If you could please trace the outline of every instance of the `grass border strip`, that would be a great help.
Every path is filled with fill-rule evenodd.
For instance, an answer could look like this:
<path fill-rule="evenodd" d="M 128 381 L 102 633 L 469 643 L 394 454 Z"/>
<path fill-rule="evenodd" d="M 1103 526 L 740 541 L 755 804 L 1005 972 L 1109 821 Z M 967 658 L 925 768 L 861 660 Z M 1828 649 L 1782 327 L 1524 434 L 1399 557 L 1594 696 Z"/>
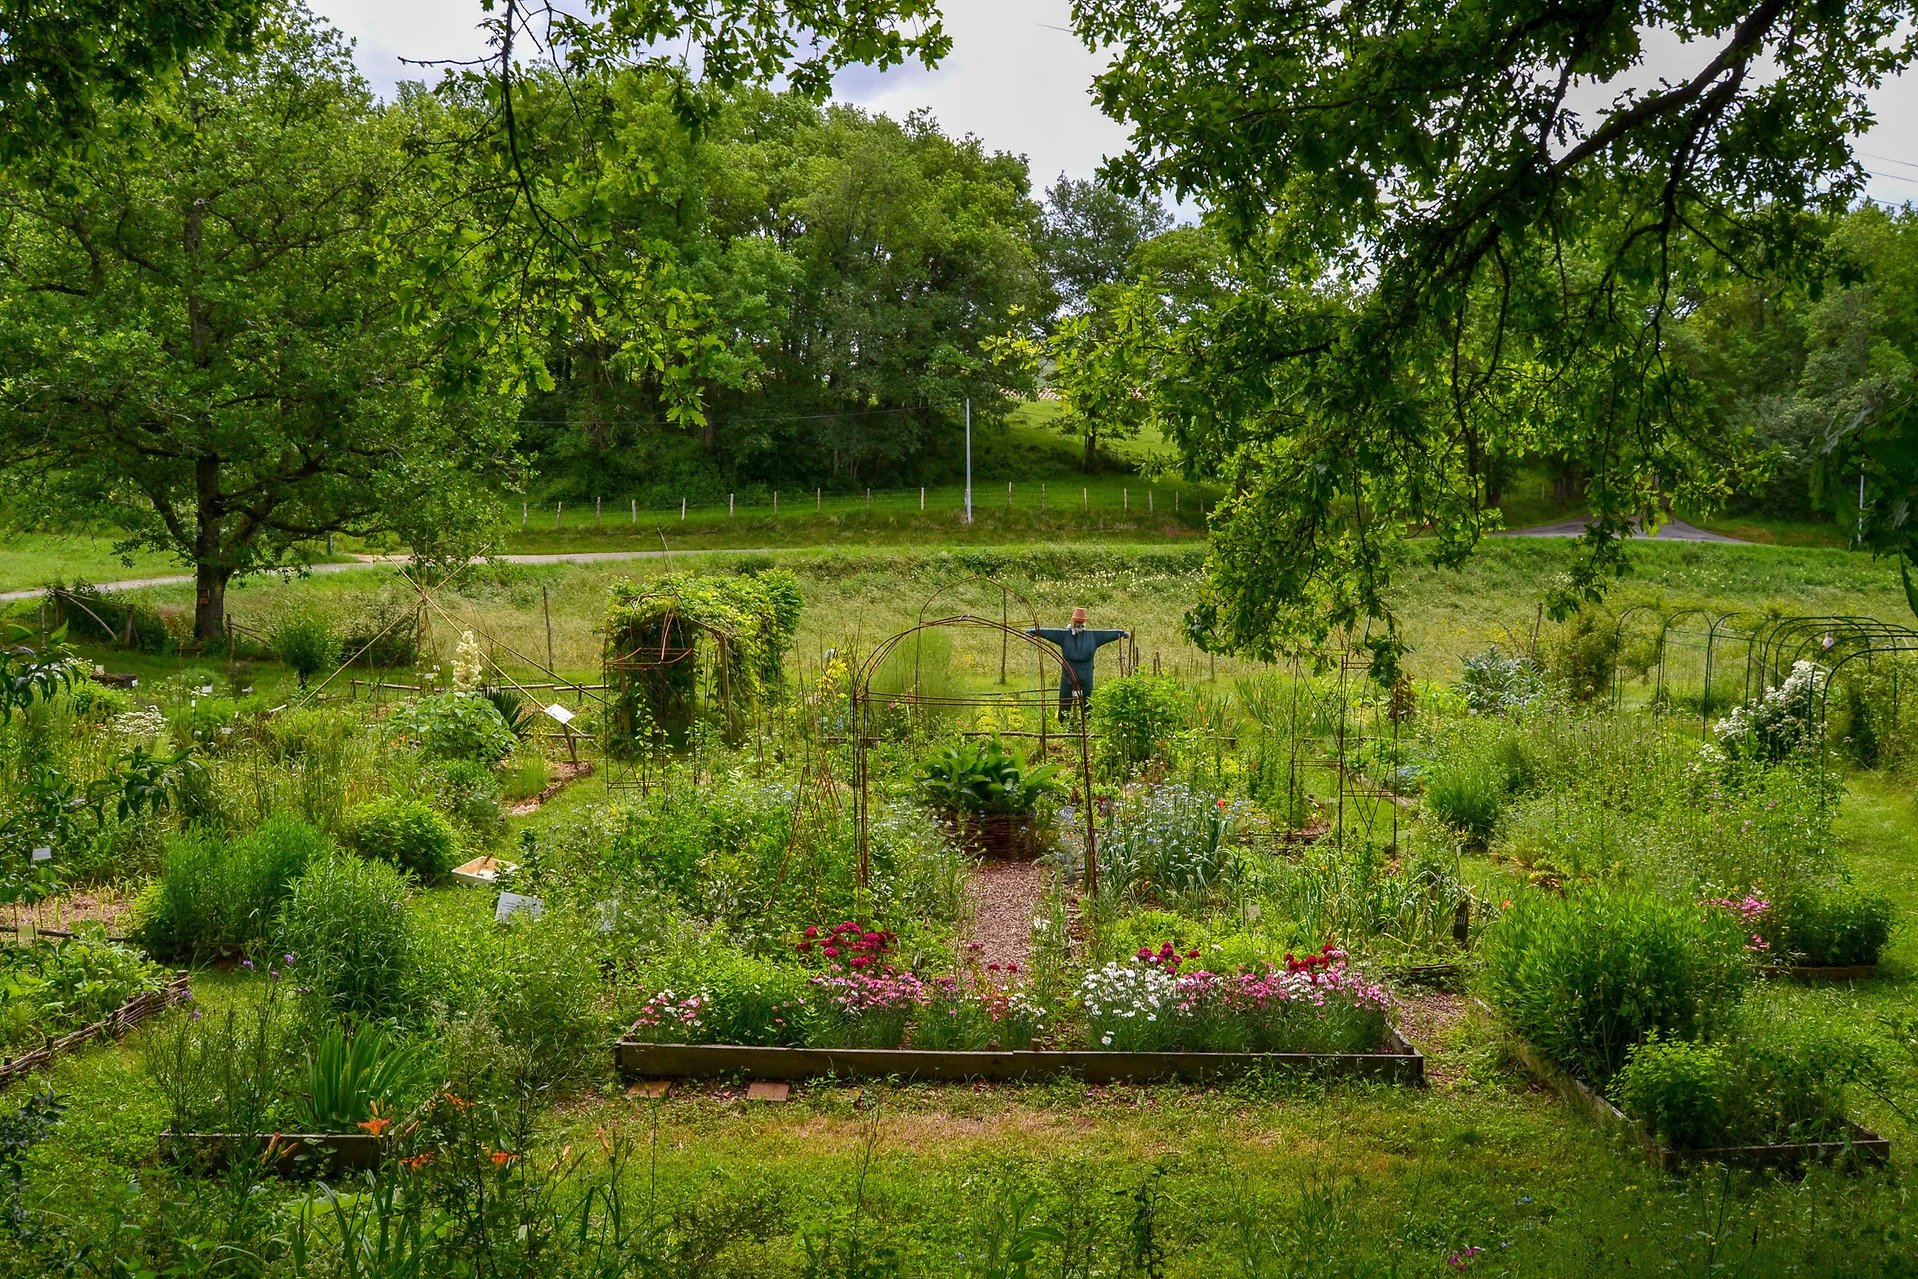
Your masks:
<path fill-rule="evenodd" d="M 135 996 L 102 1020 L 71 1032 L 21 1056 L 0 1061 L 0 1092 L 66 1052 L 97 1038 L 117 1039 L 150 1017 L 190 998 L 189 973 L 177 970 L 171 980 L 159 990 L 145 992 Z"/>
<path fill-rule="evenodd" d="M 1746 1168 L 1792 1168 L 1808 1164 L 1845 1164 L 1855 1170 L 1866 1165 L 1883 1165 L 1889 1162 L 1890 1141 L 1848 1119 L 1849 1138 L 1842 1141 L 1791 1143 L 1679 1150 L 1666 1144 L 1584 1082 L 1550 1062 L 1519 1037 L 1506 1030 L 1505 1037 L 1509 1048 L 1528 1074 L 1555 1093 L 1593 1116 L 1600 1124 L 1629 1137 L 1658 1169 L 1669 1172 L 1700 1164 L 1723 1163 Z"/>
<path fill-rule="evenodd" d="M 1760 973 L 1767 978 L 1781 978 L 1802 983 L 1844 982 L 1872 980 L 1877 976 L 1878 964 L 1855 965 L 1783 964 L 1768 964 L 1761 967 Z"/>
<path fill-rule="evenodd" d="M 1266 1071 L 1340 1078 L 1363 1078 L 1417 1087 L 1425 1083 L 1425 1057 L 1389 1024 L 1383 1050 L 1375 1053 L 1119 1052 L 1088 1050 L 999 1051 L 896 1049 L 809 1048 L 657 1043 L 623 1036 L 614 1046 L 615 1066 L 621 1077 L 658 1079 L 712 1077 L 776 1080 L 823 1078 L 887 1078 L 919 1082 L 1014 1082 L 1074 1076 L 1093 1083 L 1146 1083 L 1179 1080 L 1206 1082 Z"/>

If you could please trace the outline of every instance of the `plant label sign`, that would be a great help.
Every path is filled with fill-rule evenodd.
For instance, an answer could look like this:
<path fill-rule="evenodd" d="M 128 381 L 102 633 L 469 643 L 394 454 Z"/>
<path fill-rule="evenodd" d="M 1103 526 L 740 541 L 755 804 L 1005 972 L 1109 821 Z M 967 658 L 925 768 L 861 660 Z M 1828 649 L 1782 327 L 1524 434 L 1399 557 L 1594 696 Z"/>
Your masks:
<path fill-rule="evenodd" d="M 575 717 L 575 713 L 562 705 L 556 703 L 545 708 L 544 713 L 562 726 L 568 725 Z"/>
<path fill-rule="evenodd" d="M 52 857 L 52 851 L 50 847 L 36 847 L 31 852 L 31 860 L 36 863 L 50 861 Z"/>
<path fill-rule="evenodd" d="M 501 892 L 496 903 L 496 922 L 504 922 L 514 915 L 522 912 L 533 918 L 538 918 L 543 912 L 543 898 L 509 892 Z"/>

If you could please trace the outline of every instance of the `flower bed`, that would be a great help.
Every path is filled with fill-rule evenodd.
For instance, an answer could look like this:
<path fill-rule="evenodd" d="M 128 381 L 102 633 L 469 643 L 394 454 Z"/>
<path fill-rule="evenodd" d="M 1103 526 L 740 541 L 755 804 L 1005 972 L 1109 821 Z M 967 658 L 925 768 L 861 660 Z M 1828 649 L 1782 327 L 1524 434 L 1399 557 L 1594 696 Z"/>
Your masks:
<path fill-rule="evenodd" d="M 1851 1168 L 1884 1164 L 1889 1160 L 1890 1142 L 1854 1122 L 1847 1121 L 1848 1136 L 1845 1140 L 1695 1148 L 1678 1148 L 1663 1142 L 1596 1090 L 1554 1065 L 1519 1038 L 1512 1036 L 1507 1041 L 1513 1055 L 1534 1079 L 1640 1146 L 1654 1165 L 1667 1171 L 1703 1163 L 1721 1163 L 1751 1168 L 1787 1168 L 1809 1164 L 1848 1164 Z"/>
<path fill-rule="evenodd" d="M 134 994 L 102 1019 L 50 1040 L 35 1050 L 0 1061 L 0 1090 L 51 1062 L 61 1054 L 95 1039 L 117 1039 L 153 1015 L 191 997 L 187 972 L 181 971 L 173 974 L 163 985 Z"/>
<path fill-rule="evenodd" d="M 725 982 L 686 993 L 662 989 L 651 996 L 616 1051 L 619 1068 L 628 1075 L 661 1077 L 714 1075 L 785 1079 L 835 1075 L 938 1079 L 1024 1079 L 1073 1074 L 1096 1080 L 1208 1079 L 1275 1068 L 1423 1082 L 1423 1058 L 1390 1027 L 1386 991 L 1345 969 L 1344 954 L 1332 947 L 1257 970 L 1217 973 L 1187 965 L 1198 953 L 1179 954 L 1168 944 L 1086 972 L 1065 1009 L 1049 1009 L 1019 981 L 1017 964 L 928 981 L 884 966 L 891 935 L 843 924 L 829 931 L 812 929 L 796 948 L 835 966 L 798 986 L 790 972 L 743 989 Z"/>

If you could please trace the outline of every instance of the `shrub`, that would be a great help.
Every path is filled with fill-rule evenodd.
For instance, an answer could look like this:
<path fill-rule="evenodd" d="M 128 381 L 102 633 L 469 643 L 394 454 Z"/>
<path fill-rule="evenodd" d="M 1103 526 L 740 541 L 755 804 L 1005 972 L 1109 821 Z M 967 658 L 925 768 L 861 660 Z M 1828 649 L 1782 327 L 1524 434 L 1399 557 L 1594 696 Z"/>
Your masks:
<path fill-rule="evenodd" d="M 1473 733 L 1455 737 L 1445 743 L 1425 774 L 1425 800 L 1427 809 L 1436 819 L 1481 845 L 1490 839 L 1511 793 L 1527 782 L 1534 768 L 1526 755 L 1523 739 L 1514 731 L 1506 730 L 1491 734 Z"/>
<path fill-rule="evenodd" d="M 75 680 L 68 690 L 70 711 L 76 720 L 89 724 L 105 724 L 117 716 L 133 709 L 132 695 L 121 689 L 108 687 L 88 678 Z"/>
<path fill-rule="evenodd" d="M 503 827 L 501 779 L 493 770 L 476 761 L 461 759 L 433 760 L 422 779 L 431 786 L 434 804 L 462 828 L 483 840 L 494 837 Z"/>
<path fill-rule="evenodd" d="M 1846 882 L 1833 887 L 1800 886 L 1774 895 L 1757 928 L 1778 961 L 1833 965 L 1877 964 L 1895 922 L 1895 907 L 1887 896 Z"/>
<path fill-rule="evenodd" d="M 1825 672 L 1812 662 L 1796 661 L 1781 685 L 1768 689 L 1715 724 L 1713 729 L 1726 755 L 1768 766 L 1812 752 L 1823 743 L 1823 727 L 1817 712 L 1819 695 L 1826 678 Z"/>
<path fill-rule="evenodd" d="M 306 687 L 310 677 L 335 665 L 340 657 L 340 642 L 329 621 L 317 611 L 303 610 L 289 613 L 278 620 L 270 636 L 270 644 L 275 657 L 295 673 L 302 688 Z"/>
<path fill-rule="evenodd" d="M 1612 1085 L 1613 1097 L 1623 1109 L 1672 1147 L 1697 1149 L 1723 1145 L 1738 1083 L 1720 1045 L 1663 1039 L 1654 1035 L 1632 1049 Z"/>
<path fill-rule="evenodd" d="M 512 752 L 518 740 L 498 709 L 485 698 L 474 694 L 447 693 L 423 697 L 394 713 L 390 723 L 402 733 L 417 740 L 423 753 L 433 758 L 473 760 L 493 766 Z"/>
<path fill-rule="evenodd" d="M 1628 887 L 1592 886 L 1571 889 L 1564 897 L 1527 892 L 1486 931 L 1484 942 L 1484 982 L 1488 1000 L 1514 1031 L 1549 1058 L 1602 1087 L 1622 1065 L 1629 1049 L 1652 1035 L 1701 1040 L 1726 1024 L 1751 976 L 1743 932 L 1731 916 L 1687 902 L 1674 902 Z"/>
<path fill-rule="evenodd" d="M 1823 1027 L 1771 1022 L 1754 1025 L 1745 1036 L 1724 1042 L 1702 1043 L 1653 1037 L 1633 1048 L 1610 1088 L 1620 1107 L 1672 1147 L 1695 1149 L 1743 1145 L 1839 1139 L 1846 1132 L 1845 1086 L 1865 1072 L 1870 1058 L 1854 1038 Z"/>
<path fill-rule="evenodd" d="M 1543 696 L 1544 680 L 1536 662 L 1523 654 L 1506 654 L 1495 643 L 1485 653 L 1467 657 L 1462 661 L 1463 671 L 1456 687 L 1463 695 L 1470 713 L 1477 715 L 1504 715 L 1531 705 Z"/>
<path fill-rule="evenodd" d="M 1184 726 L 1188 700 L 1182 687 L 1172 678 L 1140 674 L 1097 684 L 1089 706 L 1090 729 L 1097 736 L 1097 751 L 1102 768 L 1115 775 L 1127 775 L 1143 763 L 1163 753 L 1170 738 Z"/>
<path fill-rule="evenodd" d="M 275 814 L 256 830 L 236 840 L 203 828 L 190 828 L 165 842 L 159 876 L 142 896 L 136 909 L 135 933 L 146 948 L 160 955 L 196 958 L 247 947 L 269 936 L 275 915 L 295 878 L 329 850 L 325 834 L 290 814 Z"/>
<path fill-rule="evenodd" d="M 328 1010 L 378 1017 L 405 1015 L 417 957 L 405 901 L 408 885 L 398 870 L 382 862 L 336 855 L 315 860 L 292 886 L 279 914 L 276 940 L 281 949 L 292 957 L 299 984 L 308 997 Z"/>
<path fill-rule="evenodd" d="M 445 875 L 453 868 L 458 841 L 453 827 L 441 813 L 424 802 L 392 794 L 360 805 L 347 815 L 343 837 L 350 848 L 364 856 L 380 859 L 429 880 Z"/>

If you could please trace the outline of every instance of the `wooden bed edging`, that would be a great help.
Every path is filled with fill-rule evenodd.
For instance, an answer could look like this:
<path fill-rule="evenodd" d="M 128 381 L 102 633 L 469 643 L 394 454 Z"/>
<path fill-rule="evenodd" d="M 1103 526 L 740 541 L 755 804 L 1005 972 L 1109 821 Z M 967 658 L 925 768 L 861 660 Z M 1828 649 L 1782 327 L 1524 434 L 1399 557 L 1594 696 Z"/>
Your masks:
<path fill-rule="evenodd" d="M 1016 1081 L 1075 1076 L 1094 1083 L 1141 1083 L 1180 1079 L 1203 1082 L 1266 1071 L 1370 1079 L 1418 1087 L 1424 1084 L 1424 1057 L 1390 1025 L 1382 1051 L 1376 1053 L 1120 1052 L 1085 1050 L 973 1051 L 961 1050 L 806 1048 L 656 1043 L 623 1037 L 614 1047 L 618 1073 L 629 1078 L 678 1078 L 718 1076 L 768 1080 L 794 1080 L 834 1076 L 844 1078 L 893 1078 L 909 1081 Z"/>
<path fill-rule="evenodd" d="M 1642 1148 L 1652 1164 L 1666 1172 L 1698 1164 L 1723 1163 L 1746 1168 L 1789 1168 L 1809 1164 L 1846 1164 L 1853 1168 L 1888 1163 L 1890 1142 L 1849 1119 L 1847 1140 L 1679 1150 L 1666 1144 L 1590 1086 L 1544 1058 L 1526 1042 L 1508 1033 L 1507 1042 L 1515 1057 L 1535 1079 L 1606 1126 L 1626 1136 Z"/>
<path fill-rule="evenodd" d="M 71 1032 L 21 1056 L 0 1061 L 0 1091 L 66 1052 L 96 1038 L 114 1039 L 124 1035 L 146 1019 L 191 997 L 187 971 L 177 971 L 171 981 L 159 990 L 136 995 L 101 1021 Z"/>
<path fill-rule="evenodd" d="M 304 1175 L 336 1175 L 344 1171 L 370 1170 L 379 1168 L 385 1144 L 382 1139 L 365 1132 L 317 1133 L 293 1133 L 161 1132 L 161 1141 L 180 1161 L 190 1163 L 197 1172 L 212 1173 L 226 1169 L 242 1152 L 278 1176 L 289 1178 Z"/>

